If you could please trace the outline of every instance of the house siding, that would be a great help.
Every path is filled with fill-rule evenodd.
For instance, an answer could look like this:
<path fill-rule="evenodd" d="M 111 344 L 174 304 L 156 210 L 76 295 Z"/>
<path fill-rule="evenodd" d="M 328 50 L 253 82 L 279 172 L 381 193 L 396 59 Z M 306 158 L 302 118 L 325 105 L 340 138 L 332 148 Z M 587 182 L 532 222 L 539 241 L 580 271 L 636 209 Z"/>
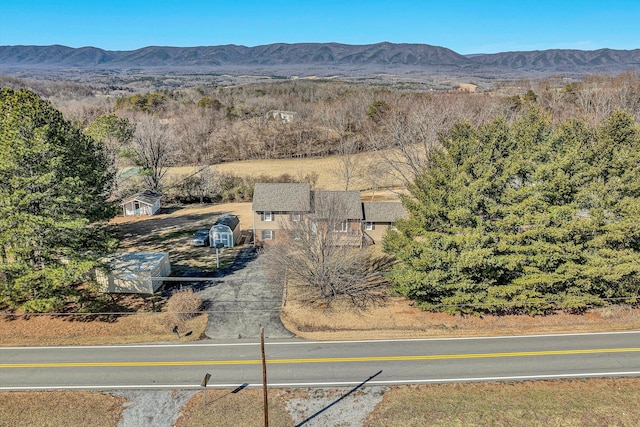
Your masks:
<path fill-rule="evenodd" d="M 282 238 L 284 230 L 290 228 L 292 223 L 291 218 L 291 212 L 277 212 L 267 211 L 271 213 L 271 221 L 265 221 L 263 217 L 264 211 L 253 211 L 254 236 L 255 242 L 258 245 L 275 243 L 279 237 Z M 273 232 L 273 238 L 266 240 L 262 238 L 262 232 L 269 230 Z"/>
<path fill-rule="evenodd" d="M 378 244 L 382 242 L 385 232 L 391 227 L 392 223 L 386 222 L 373 222 L 374 230 L 367 230 L 363 228 L 365 234 L 370 237 L 374 244 Z M 362 226 L 364 227 L 365 222 Z"/>

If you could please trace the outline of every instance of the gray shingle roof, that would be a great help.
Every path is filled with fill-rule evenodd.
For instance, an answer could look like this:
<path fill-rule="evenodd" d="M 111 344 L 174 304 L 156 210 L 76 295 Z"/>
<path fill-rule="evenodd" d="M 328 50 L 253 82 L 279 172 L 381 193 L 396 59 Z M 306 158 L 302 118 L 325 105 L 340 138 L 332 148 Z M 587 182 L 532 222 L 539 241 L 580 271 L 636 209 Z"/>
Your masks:
<path fill-rule="evenodd" d="M 135 200 L 151 205 L 152 205 L 162 197 L 161 193 L 150 190 L 144 190 L 131 196 L 123 200 L 122 204 L 128 203 Z"/>
<path fill-rule="evenodd" d="M 252 210 L 256 212 L 270 211 L 279 212 L 310 212 L 310 186 L 306 183 L 256 183 L 254 187 Z"/>
<path fill-rule="evenodd" d="M 403 219 L 407 218 L 407 213 L 400 202 L 363 202 L 364 220 L 368 222 L 394 222 L 399 219 Z"/>
<path fill-rule="evenodd" d="M 360 194 L 358 191 L 322 191 L 318 190 L 313 192 L 313 207 L 316 218 L 327 218 L 329 212 L 322 212 L 330 208 L 337 207 L 338 211 L 336 213 L 341 216 L 344 216 L 348 219 L 356 219 L 361 220 L 363 216 Z"/>

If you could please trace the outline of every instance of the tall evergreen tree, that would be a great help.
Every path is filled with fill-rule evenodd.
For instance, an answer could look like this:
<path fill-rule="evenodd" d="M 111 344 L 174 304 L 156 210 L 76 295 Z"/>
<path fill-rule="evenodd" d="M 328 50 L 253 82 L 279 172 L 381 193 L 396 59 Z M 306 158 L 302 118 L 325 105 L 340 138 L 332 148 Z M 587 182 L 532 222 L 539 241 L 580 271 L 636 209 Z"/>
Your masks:
<path fill-rule="evenodd" d="M 632 117 L 617 111 L 598 129 L 589 129 L 584 123 L 576 121 L 552 127 L 549 117 L 534 108 L 510 125 L 499 119 L 477 129 L 466 123 L 459 123 L 441 138 L 441 148 L 434 149 L 428 169 L 417 177 L 405 202 L 411 218 L 398 224 L 398 231 L 389 233 L 384 243 L 386 250 L 396 255 L 402 262 L 391 276 L 397 292 L 417 301 L 423 308 L 450 312 L 499 313 L 526 312 L 534 315 L 558 308 L 581 310 L 606 298 L 632 298 L 638 294 L 640 273 L 640 184 L 640 140 Z"/>
<path fill-rule="evenodd" d="M 108 156 L 103 145 L 86 136 L 69 122 L 48 102 L 41 99 L 28 90 L 15 91 L 5 88 L 0 90 L 0 303 L 33 311 L 43 311 L 59 308 L 73 291 L 74 286 L 93 265 L 93 260 L 110 242 L 93 223 L 112 217 L 115 211 L 107 201 L 113 179 Z"/>

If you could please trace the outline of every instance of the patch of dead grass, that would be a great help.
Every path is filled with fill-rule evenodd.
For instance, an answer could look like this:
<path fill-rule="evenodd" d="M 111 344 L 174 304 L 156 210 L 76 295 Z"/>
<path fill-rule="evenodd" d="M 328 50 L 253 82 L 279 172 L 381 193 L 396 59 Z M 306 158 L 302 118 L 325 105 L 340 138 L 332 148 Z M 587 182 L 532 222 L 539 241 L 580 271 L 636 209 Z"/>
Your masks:
<path fill-rule="evenodd" d="M 43 427 L 57 427 L 62 426 L 71 427 L 102 426 L 106 427 L 118 425 L 124 406 L 125 398 L 95 392 L 73 391 L 60 391 L 58 392 L 4 392 L 0 394 L 0 427 L 30 427 L 34 426 Z"/>
<path fill-rule="evenodd" d="M 182 342 L 198 340 L 203 337 L 207 326 L 207 315 L 202 315 L 188 320 L 179 326 L 180 339 L 172 331 L 175 323 L 173 314 L 168 313 L 142 313 L 138 314 L 115 316 L 103 316 L 99 319 L 87 320 L 89 316 L 77 315 L 55 317 L 46 315 L 32 316 L 27 318 L 20 316 L 16 317 L 0 316 L 0 346 L 19 346 L 92 345 L 123 344 L 149 342 L 171 342 L 178 341 Z"/>
<path fill-rule="evenodd" d="M 382 401 L 368 417 L 365 426 L 407 427 L 412 426 L 509 426 L 513 427 L 538 426 L 637 426 L 640 419 L 640 378 L 621 378 L 617 379 L 601 379 L 500 383 L 427 385 L 392 387 L 385 393 Z"/>
<path fill-rule="evenodd" d="M 263 389 L 246 389 L 234 394 L 229 390 L 212 389 L 206 391 L 206 406 L 204 405 L 203 392 L 194 395 L 181 411 L 183 415 L 177 420 L 176 427 L 209 426 L 258 426 L 263 425 L 264 416 L 263 409 Z M 293 420 L 286 410 L 285 403 L 276 391 L 269 390 L 269 424 L 275 426 L 294 426 Z"/>
<path fill-rule="evenodd" d="M 281 318 L 285 327 L 299 337 L 311 340 L 391 339 L 414 338 L 479 336 L 613 331 L 635 330 L 640 328 L 640 310 L 626 307 L 609 307 L 605 309 L 597 309 L 581 315 L 575 315 L 560 312 L 552 315 L 534 317 L 522 315 L 498 316 L 455 316 L 442 313 L 426 312 L 413 306 L 409 300 L 397 297 L 390 297 L 384 304 L 357 311 L 346 304 L 335 303 L 332 308 L 326 309 L 309 307 L 296 298 L 302 291 L 293 286 L 289 286 L 286 304 L 282 307 Z"/>

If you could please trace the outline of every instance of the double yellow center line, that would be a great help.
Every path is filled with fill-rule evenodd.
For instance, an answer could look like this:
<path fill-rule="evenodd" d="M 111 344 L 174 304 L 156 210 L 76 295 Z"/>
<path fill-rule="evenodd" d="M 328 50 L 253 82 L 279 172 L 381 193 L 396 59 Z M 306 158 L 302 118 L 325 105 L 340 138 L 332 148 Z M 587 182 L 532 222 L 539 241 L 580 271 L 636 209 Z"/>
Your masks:
<path fill-rule="evenodd" d="M 640 348 L 614 348 L 610 349 L 586 349 L 533 351 L 463 354 L 426 355 L 404 356 L 341 357 L 309 358 L 267 359 L 266 363 L 271 364 L 333 363 L 367 362 L 408 361 L 418 361 L 464 359 L 523 357 L 566 355 L 580 355 L 640 352 Z M 195 361 L 146 361 L 98 362 L 62 362 L 40 363 L 0 363 L 0 369 L 60 368 L 87 367 L 152 367 L 230 365 L 253 365 L 262 364 L 260 359 L 252 360 L 217 360 Z"/>

